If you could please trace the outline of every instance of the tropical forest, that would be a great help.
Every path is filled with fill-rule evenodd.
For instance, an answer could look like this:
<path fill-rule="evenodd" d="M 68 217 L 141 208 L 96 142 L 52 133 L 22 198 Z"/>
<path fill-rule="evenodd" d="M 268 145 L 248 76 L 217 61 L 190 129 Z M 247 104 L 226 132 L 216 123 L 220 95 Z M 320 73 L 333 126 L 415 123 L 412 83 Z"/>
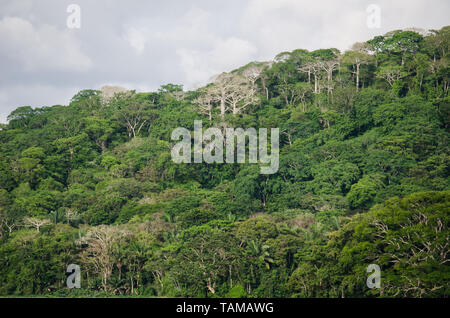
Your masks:
<path fill-rule="evenodd" d="M 83 89 L 73 97 L 69 104 L 39 107 L 21 106 L 10 113 L 7 124 L 0 125 L 0 296 L 91 297 L 226 297 L 235 298 L 448 297 L 450 293 L 449 243 L 450 201 L 450 96 L 450 26 L 437 30 L 400 29 L 356 43 L 347 51 L 330 48 L 281 52 L 270 61 L 253 61 L 237 69 L 214 76 L 207 85 L 187 91 L 180 84 L 167 84 L 152 92 L 138 92 L 132 88 L 109 87 Z M 260 163 L 177 163 L 172 160 L 171 150 L 177 141 L 172 139 L 172 132 L 180 126 L 194 132 L 195 120 L 202 120 L 203 128 L 279 128 L 279 168 L 274 174 L 261 174 Z M 69 288 L 67 268 L 72 264 L 79 268 L 80 286 Z M 371 264 L 380 270 L 379 286 L 370 286 Z"/>

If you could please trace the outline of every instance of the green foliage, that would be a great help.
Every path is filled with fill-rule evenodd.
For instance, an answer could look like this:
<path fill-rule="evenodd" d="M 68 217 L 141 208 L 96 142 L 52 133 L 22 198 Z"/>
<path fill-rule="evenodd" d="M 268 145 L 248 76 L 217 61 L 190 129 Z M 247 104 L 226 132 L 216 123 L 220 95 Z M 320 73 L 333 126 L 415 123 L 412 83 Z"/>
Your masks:
<path fill-rule="evenodd" d="M 232 287 L 229 292 L 227 296 L 227 297 L 232 298 L 246 298 L 247 294 L 245 291 L 243 286 L 239 284 L 237 285 Z"/>
<path fill-rule="evenodd" d="M 416 193 L 404 198 L 395 197 L 387 201 L 382 205 L 378 205 L 365 214 L 356 215 L 338 231 L 333 233 L 326 246 L 317 246 L 294 272 L 288 281 L 288 288 L 293 295 L 303 297 L 357 297 L 370 296 L 393 297 L 445 297 L 449 291 L 448 277 L 450 273 L 446 264 L 446 243 L 448 236 L 450 191 Z M 366 289 L 365 270 L 369 264 L 378 264 L 381 268 L 382 289 L 374 290 Z"/>
<path fill-rule="evenodd" d="M 372 205 L 377 193 L 382 189 L 384 185 L 379 175 L 367 175 L 362 178 L 356 183 L 352 185 L 347 197 L 350 207 L 354 209 L 359 208 L 366 208 Z"/>
<path fill-rule="evenodd" d="M 221 97 L 210 99 L 211 117 L 199 109 L 198 97 L 207 90 L 219 87 L 217 82 L 195 91 L 184 92 L 182 85 L 168 84 L 154 92 L 138 93 L 131 90 L 106 99 L 99 90 L 83 90 L 75 95 L 68 106 L 33 108 L 29 106 L 19 107 L 8 116 L 9 124 L 0 126 L 0 295 L 46 295 L 70 297 L 130 296 L 191 297 L 447 297 L 449 293 L 447 263 L 450 183 L 449 172 L 449 26 L 423 36 L 413 31 L 393 31 L 363 43 L 357 43 L 343 55 L 337 49 L 299 50 L 277 54 L 273 62 L 252 62 L 227 74 L 231 78 L 246 79 L 234 88 L 246 86 L 254 96 L 253 102 L 245 106 L 243 100 L 236 103 L 240 111 L 220 113 Z M 202 119 L 205 127 L 280 128 L 280 170 L 272 175 L 261 175 L 258 164 L 175 164 L 171 159 L 171 133 L 177 126 L 193 130 L 194 120 Z M 66 269 L 71 262 L 82 267 L 82 290 L 70 290 L 65 287 Z M 382 272 L 382 288 L 373 290 L 366 287 L 367 264 L 380 264 Z"/>

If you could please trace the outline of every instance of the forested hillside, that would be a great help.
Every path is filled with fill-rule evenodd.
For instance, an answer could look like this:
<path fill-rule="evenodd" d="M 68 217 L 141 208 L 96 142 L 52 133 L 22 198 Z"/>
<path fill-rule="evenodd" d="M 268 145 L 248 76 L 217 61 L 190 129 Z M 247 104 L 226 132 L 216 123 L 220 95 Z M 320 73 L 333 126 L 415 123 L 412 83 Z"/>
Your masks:
<path fill-rule="evenodd" d="M 218 75 L 206 86 L 194 91 L 183 91 L 183 86 L 170 84 L 150 93 L 122 92 L 110 97 L 97 90 L 83 90 L 74 96 L 69 105 L 35 108 L 23 106 L 12 112 L 0 131 L 0 295 L 31 295 L 74 296 L 116 295 L 186 297 L 442 297 L 450 295 L 450 272 L 448 266 L 450 206 L 449 149 L 450 100 L 449 95 L 450 30 L 449 26 L 425 33 L 398 30 L 354 45 L 351 50 L 321 49 L 311 52 L 302 49 L 281 53 L 270 62 L 252 62 L 232 72 Z M 260 174 L 259 164 L 176 164 L 171 159 L 171 133 L 176 127 L 194 128 L 194 120 L 203 120 L 203 127 L 280 128 L 280 161 L 278 173 L 270 175 Z M 81 267 L 81 289 L 67 289 L 66 270 L 70 263 Z M 369 289 L 366 285 L 368 264 L 378 264 L 381 268 L 381 289 Z"/>

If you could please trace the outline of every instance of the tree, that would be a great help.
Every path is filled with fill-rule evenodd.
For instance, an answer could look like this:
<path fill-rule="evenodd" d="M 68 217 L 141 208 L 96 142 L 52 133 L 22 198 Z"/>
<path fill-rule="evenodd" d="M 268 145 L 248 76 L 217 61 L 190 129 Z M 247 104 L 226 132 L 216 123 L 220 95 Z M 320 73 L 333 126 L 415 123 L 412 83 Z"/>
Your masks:
<path fill-rule="evenodd" d="M 184 95 L 183 86 L 184 85 L 172 84 L 165 84 L 167 85 L 162 85 L 158 91 L 160 94 L 164 94 L 172 97 L 176 99 L 177 100 L 181 100 Z"/>
<path fill-rule="evenodd" d="M 107 149 L 108 143 L 112 135 L 117 127 L 117 122 L 113 122 L 107 119 L 97 117 L 96 115 L 91 117 L 86 117 L 84 120 L 86 127 L 85 129 L 90 137 L 101 150 L 104 153 Z"/>
<path fill-rule="evenodd" d="M 219 108 L 221 119 L 223 120 L 226 112 L 229 110 L 229 105 L 227 105 L 227 97 L 229 93 L 233 90 L 234 85 L 233 78 L 232 74 L 223 73 L 217 76 L 211 88 L 211 91 L 214 97 L 214 100 L 217 100 L 219 104 Z"/>
<path fill-rule="evenodd" d="M 429 30 L 433 33 L 431 35 L 425 38 L 424 44 L 426 48 L 430 53 L 430 54 L 435 62 L 438 58 L 442 58 L 448 55 L 450 47 L 450 26 L 446 26 L 439 30 Z"/>
<path fill-rule="evenodd" d="M 261 77 L 261 76 L 268 65 L 268 63 L 260 63 L 252 62 L 245 66 L 244 66 L 242 70 L 240 70 L 241 75 L 245 78 L 248 83 L 250 84 L 251 88 L 256 90 L 256 83 Z"/>
<path fill-rule="evenodd" d="M 339 68 L 340 63 L 339 59 L 332 59 L 330 60 L 320 61 L 319 66 L 326 72 L 327 76 L 327 93 L 329 94 L 331 93 L 333 88 L 332 89 L 333 72 Z"/>
<path fill-rule="evenodd" d="M 97 90 L 87 89 L 83 90 L 82 90 L 73 96 L 70 102 L 71 104 L 75 103 L 79 103 L 85 100 L 89 99 L 93 97 L 98 96 L 101 94 L 101 91 Z"/>
<path fill-rule="evenodd" d="M 176 261 L 172 270 L 174 275 L 181 283 L 186 284 L 191 291 L 191 296 L 196 296 L 212 294 L 216 294 L 219 287 L 219 283 L 223 281 L 228 281 L 230 289 L 233 287 L 233 278 L 237 277 L 240 269 L 241 257 L 236 238 L 229 233 L 215 230 L 216 231 L 201 232 L 192 239 L 184 243 L 177 256 Z"/>
<path fill-rule="evenodd" d="M 297 102 L 301 102 L 303 112 L 307 111 L 306 110 L 306 101 L 310 96 L 312 92 L 311 86 L 309 83 L 299 82 L 295 84 L 282 84 L 278 86 L 278 90 L 279 90 L 287 106 L 290 105 L 296 104 Z"/>
<path fill-rule="evenodd" d="M 340 62 L 340 52 L 336 49 L 321 49 L 308 53 L 302 52 L 301 57 L 298 63 L 299 64 L 298 69 L 301 72 L 308 74 L 308 83 L 311 83 L 311 74 L 314 78 L 314 93 L 318 94 L 321 90 L 320 81 L 322 76 L 321 72 L 324 71 L 327 77 L 327 92 L 331 94 L 332 88 L 333 72 L 338 69 Z"/>
<path fill-rule="evenodd" d="M 373 59 L 374 58 L 370 55 L 360 51 L 358 51 L 352 50 L 354 51 L 349 51 L 345 53 L 342 60 L 344 64 L 347 64 L 352 66 L 352 73 L 356 75 L 355 84 L 357 89 L 359 89 L 360 85 L 360 69 L 362 65 L 366 65 L 370 64 Z"/>
<path fill-rule="evenodd" d="M 126 127 L 128 133 L 129 139 L 134 138 L 141 133 L 141 131 L 145 126 L 149 126 L 155 117 L 154 113 L 151 109 L 151 104 L 147 101 L 142 101 L 138 99 L 135 93 L 117 93 L 112 102 L 114 106 L 117 110 L 116 117 L 121 124 Z"/>
<path fill-rule="evenodd" d="M 265 267 L 269 270 L 274 261 L 269 252 L 270 246 L 268 245 L 262 245 L 259 241 L 255 240 L 251 240 L 248 242 L 248 246 L 251 251 L 252 256 L 257 258 L 257 259 L 260 263 L 265 265 Z"/>
<path fill-rule="evenodd" d="M 354 209 L 359 208 L 366 208 L 370 206 L 375 198 L 378 191 L 380 191 L 384 186 L 382 180 L 382 176 L 378 175 L 367 175 L 362 178 L 356 183 L 352 185 L 350 190 L 347 195 L 347 200 L 349 201 L 350 207 Z"/>
<path fill-rule="evenodd" d="M 405 57 L 410 54 L 413 54 L 419 50 L 423 37 L 419 33 L 412 31 L 398 31 L 393 33 L 393 35 L 389 37 L 385 40 L 385 45 L 387 49 L 392 52 L 399 53 L 401 56 L 401 65 L 405 65 Z"/>
<path fill-rule="evenodd" d="M 109 291 L 110 289 L 108 282 L 112 274 L 113 268 L 117 260 L 116 249 L 117 245 L 127 234 L 126 230 L 116 227 L 103 225 L 91 229 L 77 242 L 80 244 L 86 244 L 87 246 L 84 250 L 82 257 L 83 261 L 88 265 L 91 265 L 96 273 L 100 274 L 102 285 L 105 291 Z"/>
<path fill-rule="evenodd" d="M 301 65 L 298 70 L 301 72 L 307 73 L 308 75 L 308 83 L 311 83 L 311 73 L 314 77 L 314 92 L 315 94 L 320 93 L 320 84 L 319 82 L 321 77 L 320 72 L 322 68 L 321 69 L 321 64 L 311 58 L 310 58 L 304 62 L 305 63 Z"/>
<path fill-rule="evenodd" d="M 376 77 L 386 80 L 391 87 L 399 80 L 407 76 L 407 74 L 402 66 L 390 64 L 388 64 L 380 67 L 376 73 Z"/>
<path fill-rule="evenodd" d="M 337 69 L 340 63 L 340 54 L 339 50 L 335 49 L 322 49 L 311 52 L 311 56 L 315 57 L 315 68 L 320 68 L 318 69 L 324 70 L 327 76 L 327 93 L 331 93 L 332 89 L 331 84 L 332 86 L 332 76 L 333 72 Z M 320 94 L 320 88 L 319 91 Z"/>
<path fill-rule="evenodd" d="M 252 81 L 248 81 L 243 75 L 228 73 L 223 73 L 216 77 L 212 85 L 205 88 L 200 92 L 200 96 L 194 101 L 198 106 L 200 113 L 207 114 L 211 121 L 212 117 L 212 105 L 218 104 L 220 116 L 223 121 L 225 114 L 230 110 L 234 116 L 241 113 L 250 105 L 255 103 L 259 100 L 256 96 L 256 87 Z"/>
<path fill-rule="evenodd" d="M 58 165 L 63 165 L 64 163 L 64 167 L 68 172 L 71 168 L 76 167 L 92 157 L 93 154 L 89 137 L 86 133 L 82 133 L 79 135 L 65 138 L 57 139 L 52 143 L 58 155 L 59 159 Z"/>
<path fill-rule="evenodd" d="M 75 94 L 70 101 L 70 104 L 74 104 L 83 102 L 88 100 L 93 101 L 97 98 L 95 97 L 99 97 L 102 92 L 97 90 L 89 89 L 84 89 Z"/>
<path fill-rule="evenodd" d="M 214 105 L 216 101 L 215 98 L 214 93 L 210 90 L 212 89 L 204 88 L 201 90 L 199 90 L 199 96 L 193 101 L 196 106 L 199 113 L 208 116 L 210 122 L 212 122 L 213 118 L 213 113 L 212 115 Z"/>
<path fill-rule="evenodd" d="M 9 193 L 4 189 L 0 189 L 0 239 L 2 239 L 6 236 L 11 234 L 18 224 L 19 213 L 10 207 L 11 202 L 12 204 L 12 199 Z"/>
<path fill-rule="evenodd" d="M 35 114 L 35 113 L 31 106 L 22 106 L 13 111 L 7 118 L 9 122 L 11 127 L 18 128 L 26 128 L 29 124 L 31 119 Z"/>
<path fill-rule="evenodd" d="M 233 115 L 237 115 L 244 111 L 247 107 L 251 105 L 257 103 L 258 99 L 256 95 L 256 88 L 253 82 L 249 83 L 244 77 L 238 76 L 233 79 L 233 84 L 232 88 L 226 97 L 226 101 L 231 109 Z"/>
<path fill-rule="evenodd" d="M 22 180 L 29 183 L 32 187 L 36 187 L 37 185 L 43 177 L 45 172 L 45 168 L 43 164 L 43 161 L 45 157 L 44 149 L 40 147 L 30 147 L 22 152 L 21 157 L 16 164 L 21 175 Z"/>
<path fill-rule="evenodd" d="M 28 217 L 24 219 L 25 226 L 26 225 L 30 227 L 35 227 L 37 232 L 39 232 L 41 227 L 47 225 L 51 224 L 51 221 L 47 219 L 41 219 L 34 217 Z"/>
<path fill-rule="evenodd" d="M 12 169 L 11 162 L 6 158 L 4 158 L 1 154 L 0 156 L 0 189 L 4 189 L 8 191 L 10 191 L 15 188 L 16 184 L 16 177 L 14 172 Z"/>

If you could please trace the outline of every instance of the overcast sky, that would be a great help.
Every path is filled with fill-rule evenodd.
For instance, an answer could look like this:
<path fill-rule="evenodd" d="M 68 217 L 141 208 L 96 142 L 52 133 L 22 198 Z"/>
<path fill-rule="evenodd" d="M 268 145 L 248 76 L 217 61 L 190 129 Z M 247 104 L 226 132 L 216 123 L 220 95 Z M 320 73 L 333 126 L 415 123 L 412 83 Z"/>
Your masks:
<path fill-rule="evenodd" d="M 449 24 L 450 0 L 381 0 L 357 1 L 315 0 L 311 1 L 295 0 L 178 0 L 128 1 L 98 0 L 0 0 L 0 122 L 6 122 L 7 115 L 18 106 L 29 105 L 37 107 L 59 104 L 66 105 L 72 96 L 81 89 L 90 88 L 97 89 L 106 84 L 122 86 L 139 91 L 154 91 L 162 84 L 171 83 L 182 84 L 188 89 L 199 87 L 215 74 L 231 70 L 254 60 L 264 61 L 273 59 L 279 52 L 301 48 L 312 50 L 333 47 L 346 51 L 354 42 L 368 40 L 374 36 L 395 29 L 410 27 L 437 29 Z M 67 27 L 67 7 L 74 3 L 81 7 L 81 29 L 71 29 Z M 381 28 L 368 28 L 367 23 L 368 14 L 365 9 L 371 4 L 377 4 L 381 10 Z"/>

